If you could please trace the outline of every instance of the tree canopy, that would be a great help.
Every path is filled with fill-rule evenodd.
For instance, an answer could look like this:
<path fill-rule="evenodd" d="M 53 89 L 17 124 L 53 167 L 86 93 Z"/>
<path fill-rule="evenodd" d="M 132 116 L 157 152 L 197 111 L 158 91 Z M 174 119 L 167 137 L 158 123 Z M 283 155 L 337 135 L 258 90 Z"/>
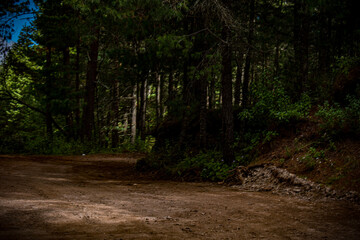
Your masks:
<path fill-rule="evenodd" d="M 239 160 L 239 156 L 249 156 L 254 146 L 270 139 L 277 134 L 277 128 L 302 120 L 308 116 L 312 106 L 321 105 L 334 111 L 341 109 L 356 115 L 342 114 L 344 126 L 337 131 L 359 134 L 359 86 L 359 60 L 360 18 L 357 12 L 355 0 L 338 1 L 332 0 L 248 0 L 105 0 L 35 0 L 38 11 L 31 25 L 23 29 L 19 41 L 12 46 L 1 65 L 0 106 L 0 152 L 36 152 L 51 153 L 73 151 L 85 152 L 97 149 L 119 149 L 124 146 L 141 147 L 152 145 L 154 151 L 166 153 L 167 159 L 175 162 L 189 154 L 195 154 L 201 151 L 218 151 L 228 165 Z M 11 18 L 29 9 L 29 2 L 13 0 L 0 4 L 1 34 L 2 44 L 9 38 L 11 31 Z M 331 130 L 330 122 L 326 129 Z M 325 116 L 329 111 L 321 112 Z"/>

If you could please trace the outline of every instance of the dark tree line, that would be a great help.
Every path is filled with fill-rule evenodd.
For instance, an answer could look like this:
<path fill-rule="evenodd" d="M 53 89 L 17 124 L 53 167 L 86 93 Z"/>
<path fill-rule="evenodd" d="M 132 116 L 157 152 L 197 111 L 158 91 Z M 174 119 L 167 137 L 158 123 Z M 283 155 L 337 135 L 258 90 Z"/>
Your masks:
<path fill-rule="evenodd" d="M 139 138 L 144 140 L 150 135 L 156 136 L 156 148 L 173 147 L 182 151 L 190 148 L 203 149 L 222 149 L 224 161 L 230 164 L 235 158 L 235 153 L 246 140 L 246 134 L 253 128 L 259 128 L 269 119 L 258 118 L 259 103 L 270 104 L 272 97 L 263 100 L 259 92 L 277 94 L 279 89 L 284 92 L 272 100 L 277 103 L 268 111 L 280 121 L 290 116 L 290 110 L 286 108 L 292 104 L 303 101 L 305 94 L 315 103 L 334 99 L 334 93 L 339 95 L 339 101 L 344 101 L 346 94 L 336 88 L 337 69 L 353 69 L 359 61 L 359 34 L 360 24 L 354 0 L 341 1 L 329 0 L 310 1 L 306 0 L 239 0 L 182 0 L 130 0 L 118 1 L 36 0 L 38 12 L 32 25 L 23 29 L 19 40 L 7 55 L 1 66 L 1 117 L 0 121 L 3 150 L 25 151 L 27 143 L 33 141 L 35 146 L 50 146 L 57 138 L 67 142 L 78 142 L 106 148 L 116 148 L 124 142 L 135 143 Z M 0 13 L 2 18 L 9 12 L 21 10 L 19 1 L 9 1 Z M 6 33 L 11 32 L 11 26 L 2 24 L 2 41 L 7 39 Z M 349 80 L 346 84 L 355 84 Z M 283 106 L 276 99 L 284 102 Z"/>

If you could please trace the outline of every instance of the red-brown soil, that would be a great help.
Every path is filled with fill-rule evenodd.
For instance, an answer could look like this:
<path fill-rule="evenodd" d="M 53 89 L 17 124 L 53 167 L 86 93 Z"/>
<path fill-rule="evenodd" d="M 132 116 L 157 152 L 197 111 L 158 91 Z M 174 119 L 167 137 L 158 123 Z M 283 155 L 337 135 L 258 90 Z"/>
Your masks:
<path fill-rule="evenodd" d="M 286 133 L 268 144 L 267 149 L 263 149 L 262 153 L 252 164 L 254 165 L 268 163 L 286 169 L 290 172 L 314 182 L 328 186 L 341 191 L 355 191 L 360 192 L 360 139 L 348 138 L 338 139 L 334 142 L 321 140 L 324 136 L 318 129 L 319 120 L 315 119 L 298 126 L 297 133 Z"/>
<path fill-rule="evenodd" d="M 351 203 L 331 200 L 311 201 L 295 197 L 277 195 L 270 192 L 254 192 L 239 190 L 239 188 L 224 186 L 212 183 L 189 183 L 155 180 L 151 176 L 137 173 L 134 169 L 134 165 L 139 155 L 121 155 L 59 156 L 0 156 L 0 239 L 123 239 L 360 239 L 360 207 Z"/>

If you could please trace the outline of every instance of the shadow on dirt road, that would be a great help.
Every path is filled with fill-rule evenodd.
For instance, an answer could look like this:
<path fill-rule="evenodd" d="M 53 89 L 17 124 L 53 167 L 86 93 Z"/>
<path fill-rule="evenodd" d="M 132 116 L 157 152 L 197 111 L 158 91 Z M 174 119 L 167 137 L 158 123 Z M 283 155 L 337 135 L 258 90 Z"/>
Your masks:
<path fill-rule="evenodd" d="M 303 200 L 295 197 L 280 196 L 269 192 L 250 192 L 210 183 L 188 183 L 152 180 L 150 176 L 142 175 L 134 171 L 134 165 L 139 155 L 125 154 L 121 155 L 53 156 L 0 156 L 0 239 L 117 239 L 280 239 L 360 239 L 360 207 L 350 203 L 330 200 L 318 201 Z"/>

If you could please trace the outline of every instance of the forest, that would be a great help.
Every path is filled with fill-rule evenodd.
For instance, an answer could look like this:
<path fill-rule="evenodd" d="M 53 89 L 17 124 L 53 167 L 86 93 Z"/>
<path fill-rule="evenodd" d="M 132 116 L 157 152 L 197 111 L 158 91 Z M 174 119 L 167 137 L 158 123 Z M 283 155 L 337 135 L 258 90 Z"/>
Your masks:
<path fill-rule="evenodd" d="M 316 168 L 318 158 L 323 159 L 345 141 L 357 142 L 360 135 L 360 21 L 356 0 L 94 0 L 33 0 L 37 8 L 30 8 L 30 1 L 10 0 L 0 3 L 1 43 L 0 92 L 0 153 L 45 154 L 75 154 L 133 152 L 147 152 L 148 156 L 137 164 L 138 169 L 162 169 L 167 174 L 186 176 L 197 174 L 203 179 L 222 181 L 234 166 L 247 165 L 276 145 L 276 141 L 284 137 L 305 135 L 310 131 L 315 133 L 308 135 L 304 163 L 308 172 Z M 17 42 L 8 44 L 14 29 L 13 20 L 31 11 L 35 17 L 31 23 L 23 28 Z M 360 166 L 359 155 L 346 162 L 351 168 Z M 292 153 L 289 149 L 278 161 L 284 164 Z M 309 125 L 315 128 L 306 132 L 305 126 Z M 341 176 L 335 175 L 333 181 L 339 180 Z"/>

